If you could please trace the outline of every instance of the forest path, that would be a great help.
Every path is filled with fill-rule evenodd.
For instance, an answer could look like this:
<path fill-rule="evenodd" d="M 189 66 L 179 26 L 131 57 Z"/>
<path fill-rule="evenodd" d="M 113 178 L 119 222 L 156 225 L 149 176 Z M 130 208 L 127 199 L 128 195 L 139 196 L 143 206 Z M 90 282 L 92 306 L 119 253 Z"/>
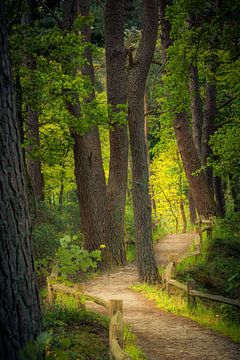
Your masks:
<path fill-rule="evenodd" d="M 182 360 L 201 360 L 199 359 L 233 360 L 240 359 L 240 344 L 236 344 L 211 330 L 202 327 L 191 320 L 174 315 L 157 309 L 153 302 L 146 299 L 139 293 L 132 291 L 129 287 L 134 284 L 138 283 L 137 269 L 134 265 L 130 265 L 113 273 L 100 276 L 86 283 L 86 292 L 100 297 L 106 300 L 113 299 L 123 299 L 123 310 L 124 320 L 130 327 L 132 331 L 137 337 L 139 346 L 144 352 L 149 360 L 171 360 L 175 359 Z M 164 266 L 166 265 L 169 254 L 173 252 L 180 254 L 184 254 L 191 244 L 195 234 L 179 235 L 169 235 L 159 242 L 155 247 L 155 251 L 158 263 Z M 98 310 L 104 312 L 99 306 Z M 92 309 L 96 305 L 91 305 Z"/>

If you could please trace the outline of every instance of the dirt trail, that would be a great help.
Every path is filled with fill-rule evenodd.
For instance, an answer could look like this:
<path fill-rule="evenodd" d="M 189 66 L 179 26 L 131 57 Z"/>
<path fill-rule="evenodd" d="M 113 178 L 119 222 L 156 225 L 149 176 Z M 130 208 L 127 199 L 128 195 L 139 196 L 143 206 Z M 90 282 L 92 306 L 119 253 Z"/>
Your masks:
<path fill-rule="evenodd" d="M 137 270 L 134 265 L 123 268 L 115 273 L 104 275 L 90 281 L 86 285 L 86 291 L 107 300 L 121 298 L 124 302 L 124 320 L 130 325 L 132 332 L 136 334 L 139 346 L 145 353 L 149 360 L 164 360 L 168 359 L 189 360 L 211 359 L 228 360 L 235 360 L 240 359 L 240 344 L 235 344 L 228 339 L 219 335 L 215 332 L 202 327 L 191 320 L 158 310 L 151 301 L 147 300 L 140 294 L 136 293 L 129 289 L 131 285 L 138 282 Z M 155 249 L 158 262 L 165 266 L 167 262 L 168 254 L 174 252 L 180 254 L 185 253 L 192 241 L 194 234 L 186 235 L 169 235 L 156 245 Z"/>

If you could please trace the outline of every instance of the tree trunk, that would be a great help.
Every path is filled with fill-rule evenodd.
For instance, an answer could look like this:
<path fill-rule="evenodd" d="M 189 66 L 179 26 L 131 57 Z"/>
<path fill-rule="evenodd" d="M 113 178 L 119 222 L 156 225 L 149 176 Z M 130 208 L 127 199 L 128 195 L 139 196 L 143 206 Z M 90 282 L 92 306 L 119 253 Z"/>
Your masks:
<path fill-rule="evenodd" d="M 159 6 L 159 10 L 161 29 L 161 45 L 162 65 L 162 69 L 164 70 L 166 63 L 166 51 L 172 43 L 170 36 L 171 27 L 170 22 L 166 19 L 165 14 L 165 9 L 167 5 L 171 5 L 173 1 L 174 0 L 158 0 Z"/>
<path fill-rule="evenodd" d="M 86 135 L 80 135 L 73 130 L 74 146 L 75 172 L 82 224 L 85 237 L 85 245 L 88 250 L 94 250 L 103 244 L 107 247 L 103 250 L 103 255 L 102 268 L 109 269 L 113 266 L 125 265 L 124 233 L 124 219 L 125 201 L 127 181 L 127 162 L 128 156 L 126 127 L 119 127 L 118 124 L 114 124 L 110 134 L 110 141 L 111 153 L 109 183 L 108 189 L 107 189 L 101 154 L 100 138 L 98 128 L 94 126 Z M 123 61 L 125 65 L 125 52 L 119 55 L 118 50 L 111 49 L 112 51 L 108 55 L 108 64 L 111 60 L 108 76 L 108 87 L 110 87 L 108 99 L 115 109 L 117 104 L 122 104 L 126 101 L 125 86 L 125 70 L 123 67 Z M 90 0 L 80 1 L 72 1 L 74 2 L 65 1 L 65 28 L 70 29 L 74 20 L 78 14 L 85 16 L 89 15 Z M 82 67 L 82 73 L 90 79 L 94 88 L 94 74 L 91 49 L 88 46 L 85 50 L 85 57 L 88 63 Z M 69 111 L 77 118 L 81 118 L 81 105 L 78 101 L 78 105 L 68 104 Z M 91 29 L 89 25 L 85 25 L 82 29 L 82 34 L 86 42 L 91 42 Z M 120 92 L 116 92 L 111 76 L 114 76 L 114 81 L 121 81 L 120 86 Z M 116 55 L 120 63 L 121 74 L 116 73 Z M 95 98 L 94 90 L 86 101 L 90 102 Z M 120 37 L 121 24 L 121 17 L 118 24 L 120 29 L 115 30 Z M 123 43 L 120 45 L 121 51 L 124 50 Z M 112 38 L 106 41 L 113 42 Z"/>
<path fill-rule="evenodd" d="M 107 190 L 109 218 L 111 217 L 112 246 L 114 247 L 114 256 L 120 265 L 124 265 L 126 261 L 124 242 L 124 220 L 126 197 L 128 166 L 128 145 L 127 120 L 125 124 L 118 124 L 114 118 L 120 111 L 124 111 L 121 106 L 126 106 L 126 70 L 125 66 L 126 60 L 126 50 L 124 46 L 123 20 L 124 4 L 122 0 L 107 0 L 105 11 L 105 43 L 106 61 L 107 83 L 107 93 L 108 103 L 111 107 L 111 111 L 109 115 L 110 133 L 109 131 L 110 141 L 110 160 L 109 177 Z"/>
<path fill-rule="evenodd" d="M 149 110 L 148 109 L 148 100 L 147 89 L 145 89 L 144 98 L 144 130 L 145 140 L 147 151 L 147 156 L 149 172 L 149 174 L 150 178 L 152 174 L 151 169 L 149 152 L 148 143 L 148 116 L 147 114 Z M 155 220 L 156 218 L 157 220 L 157 211 L 154 193 L 154 189 L 152 185 L 150 183 L 150 190 L 151 204 Z M 154 223 L 153 226 L 154 228 Z"/>
<path fill-rule="evenodd" d="M 213 181 L 214 190 L 215 198 L 219 212 L 220 217 L 224 217 L 225 213 L 225 204 L 224 193 L 222 183 L 222 178 L 219 176 L 214 176 Z"/>
<path fill-rule="evenodd" d="M 190 221 L 193 226 L 196 222 L 197 216 L 196 210 L 193 199 L 190 189 L 188 191 L 188 201 L 189 207 Z"/>
<path fill-rule="evenodd" d="M 12 74 L 8 54 L 7 43 L 6 24 L 4 23 L 3 2 L 0 2 L 0 42 L 1 46 L 0 57 L 0 106 L 1 110 L 0 121 L 0 206 L 0 262 L 1 266 L 0 277 L 0 359 L 16 360 L 18 351 L 25 346 L 27 342 L 35 339 L 41 330 L 40 315 L 40 307 L 38 295 L 36 278 L 33 265 L 33 255 L 30 238 L 31 233 L 31 229 L 28 204 L 26 193 L 26 185 L 23 159 L 20 141 L 20 136 L 16 111 L 16 101 L 13 86 Z"/>
<path fill-rule="evenodd" d="M 199 87 L 198 70 L 197 66 L 191 66 L 190 71 L 190 79 L 189 86 L 191 105 L 192 123 L 192 127 L 193 141 L 199 158 L 202 163 L 202 147 L 201 143 L 202 139 L 202 134 L 203 116 L 201 102 L 200 92 Z"/>
<path fill-rule="evenodd" d="M 201 165 L 194 145 L 191 133 L 190 134 L 188 123 L 185 115 L 181 113 L 176 115 L 174 122 L 174 128 L 177 141 L 186 174 L 189 184 L 192 196 L 199 215 L 202 215 L 206 217 L 212 216 L 217 214 L 216 206 L 211 189 L 209 186 L 205 173 L 201 171 L 200 173 L 196 174 L 196 171 L 200 169 Z"/>
<path fill-rule="evenodd" d="M 143 0 L 144 16 L 144 22 L 142 34 L 136 54 L 128 69 L 127 87 L 128 101 L 128 115 L 132 161 L 133 199 L 136 240 L 137 260 L 138 269 L 140 280 L 152 283 L 158 282 L 159 278 L 153 247 L 152 238 L 151 207 L 151 202 L 149 194 L 149 179 L 147 153 L 144 132 L 144 95 L 146 79 L 154 53 L 157 36 L 158 26 L 158 20 L 157 1 L 151 1 Z"/>
<path fill-rule="evenodd" d="M 180 209 L 183 225 L 182 232 L 183 234 L 187 232 L 187 222 L 184 206 L 184 201 L 181 197 L 180 199 Z"/>
<path fill-rule="evenodd" d="M 26 132 L 26 137 L 29 143 L 28 149 L 27 166 L 28 172 L 31 182 L 33 190 L 36 200 L 40 201 L 44 201 L 44 182 L 43 175 L 41 169 L 41 161 L 39 157 L 32 156 L 32 152 L 34 155 L 34 151 L 38 150 L 40 146 L 39 123 L 38 112 L 34 109 L 27 103 L 27 118 L 28 128 Z M 34 0 L 27 0 L 27 10 L 25 14 L 22 19 L 22 25 L 32 27 L 36 18 L 36 11 L 37 5 Z M 36 67 L 35 61 L 32 55 L 28 54 L 25 59 L 24 64 L 30 71 L 34 71 Z"/>
<path fill-rule="evenodd" d="M 113 264 L 111 239 L 108 238 L 109 223 L 109 219 L 107 215 L 107 200 L 105 176 L 102 161 L 101 149 L 99 132 L 97 127 L 93 126 L 89 132 L 81 136 L 76 130 L 72 129 L 72 134 L 74 141 L 74 145 L 73 150 L 74 156 L 75 174 L 82 226 L 85 243 L 85 248 L 89 251 L 95 250 L 101 245 L 107 246 L 102 252 L 102 260 L 101 267 L 107 269 L 111 268 Z M 64 27 L 70 32 L 77 15 L 88 16 L 89 14 L 90 4 L 89 0 L 82 1 L 78 0 L 69 1 L 65 0 L 64 5 Z M 81 69 L 83 75 L 89 78 L 94 87 L 94 73 L 92 61 L 92 55 L 90 47 L 86 47 L 84 54 L 87 62 Z M 76 104 L 67 103 L 67 106 L 70 113 L 77 119 L 81 120 L 81 106 L 76 95 Z M 81 32 L 85 41 L 91 43 L 91 29 L 89 25 L 85 24 L 82 28 Z M 94 89 L 86 101 L 90 102 L 95 98 Z"/>

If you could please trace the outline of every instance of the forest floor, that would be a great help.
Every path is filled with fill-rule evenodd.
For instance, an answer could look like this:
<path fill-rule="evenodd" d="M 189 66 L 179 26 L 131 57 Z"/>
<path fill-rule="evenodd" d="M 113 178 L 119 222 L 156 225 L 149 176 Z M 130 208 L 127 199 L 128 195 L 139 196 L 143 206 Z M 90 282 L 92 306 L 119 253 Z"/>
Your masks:
<path fill-rule="evenodd" d="M 86 287 L 86 292 L 100 297 L 107 300 L 112 299 L 123 299 L 123 309 L 124 321 L 129 325 L 131 330 L 137 337 L 137 343 L 149 360 L 168 360 L 166 359 L 191 360 L 210 359 L 227 360 L 240 359 L 240 344 L 233 343 L 231 340 L 195 323 L 194 321 L 159 310 L 153 302 L 147 299 L 142 295 L 130 289 L 132 285 L 138 283 L 138 279 L 137 270 L 135 265 L 130 265 L 110 274 L 105 274 L 87 282 Z M 180 254 L 185 253 L 191 244 L 195 234 L 179 235 L 169 235 L 155 245 L 155 251 L 158 264 L 165 266 L 167 263 L 169 254 L 174 252 Z M 91 304 L 91 309 L 95 306 Z M 98 307 L 99 311 L 103 310 Z"/>

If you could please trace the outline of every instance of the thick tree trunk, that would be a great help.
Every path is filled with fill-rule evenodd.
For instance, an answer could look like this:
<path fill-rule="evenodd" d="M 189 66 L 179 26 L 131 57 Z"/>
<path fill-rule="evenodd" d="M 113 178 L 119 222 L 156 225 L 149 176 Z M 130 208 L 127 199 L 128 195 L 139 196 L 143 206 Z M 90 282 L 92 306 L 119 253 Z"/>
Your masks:
<path fill-rule="evenodd" d="M 202 163 L 202 143 L 201 145 L 202 137 L 202 133 L 203 117 L 201 101 L 199 86 L 198 71 L 198 70 L 197 66 L 191 66 L 190 71 L 190 76 L 189 87 L 191 104 L 192 122 L 192 127 L 193 141 L 199 158 Z"/>
<path fill-rule="evenodd" d="M 193 226 L 196 222 L 197 216 L 196 210 L 193 199 L 190 189 L 188 191 L 188 201 L 189 209 L 190 221 Z"/>
<path fill-rule="evenodd" d="M 181 113 L 181 114 L 176 115 L 174 122 L 174 128 L 177 141 L 180 152 L 193 199 L 199 215 L 202 215 L 206 217 L 212 216 L 217 214 L 216 206 L 211 189 L 209 186 L 205 173 L 203 171 L 196 175 L 196 171 L 200 169 L 201 165 L 193 142 L 191 132 L 190 134 L 188 123 L 185 115 Z"/>
<path fill-rule="evenodd" d="M 75 174 L 82 226 L 85 242 L 85 248 L 90 251 L 97 249 L 101 244 L 106 246 L 102 253 L 102 268 L 109 269 L 113 264 L 111 239 L 108 237 L 109 225 L 110 222 L 107 213 L 107 200 L 105 176 L 102 161 L 100 138 L 98 129 L 95 125 L 88 133 L 81 135 L 72 129 L 72 134 L 74 141 L 74 145 L 73 150 L 74 154 Z M 70 31 L 77 16 L 81 14 L 83 16 L 89 16 L 90 0 L 81 1 L 79 0 L 65 1 L 64 3 L 64 27 Z M 94 73 L 92 61 L 92 55 L 90 47 L 86 47 L 84 54 L 87 62 L 81 69 L 83 75 L 87 76 L 94 87 Z M 77 98 L 75 104 L 68 103 L 67 106 L 69 111 L 75 118 L 80 120 L 81 116 L 81 106 Z M 86 24 L 82 28 L 81 32 L 85 41 L 91 43 L 91 30 L 90 26 Z M 86 100 L 90 102 L 95 98 L 94 90 Z"/>
<path fill-rule="evenodd" d="M 0 123 L 0 217 L 0 335 L 0 355 L 1 359 L 16 360 L 18 351 L 29 341 L 34 340 L 41 330 L 40 315 L 40 307 L 38 295 L 36 279 L 33 264 L 33 256 L 30 238 L 31 228 L 29 217 L 29 210 L 26 192 L 26 185 L 23 159 L 16 110 L 16 101 L 13 86 L 10 64 L 8 56 L 6 26 L 4 22 L 3 2 L 0 2 L 0 42 L 1 46 L 0 57 L 0 106 L 1 110 Z"/>
<path fill-rule="evenodd" d="M 144 132 L 144 97 L 145 85 L 147 76 L 154 52 L 157 37 L 158 23 L 157 1 L 151 1 L 143 0 L 144 16 L 144 22 L 142 34 L 137 52 L 128 70 L 127 88 L 128 100 L 128 114 L 132 163 L 133 197 L 135 229 L 136 237 L 137 261 L 139 276 L 141 280 L 153 283 L 157 282 L 159 278 L 153 247 L 152 238 L 151 207 L 151 202 L 149 194 L 149 179 L 147 153 Z"/>
<path fill-rule="evenodd" d="M 128 167 L 128 147 L 127 118 L 125 124 L 118 124 L 114 118 L 121 111 L 121 105 L 126 105 L 126 70 L 125 66 L 126 60 L 126 50 L 124 46 L 123 20 L 124 4 L 123 0 L 107 0 L 105 11 L 105 40 L 106 60 L 107 82 L 107 93 L 108 103 L 111 107 L 111 111 L 109 115 L 110 131 L 110 160 L 109 177 L 107 191 L 109 216 L 111 216 L 112 242 L 114 249 L 114 256 L 120 265 L 124 265 L 126 261 L 124 242 L 124 220 L 126 196 Z"/>

